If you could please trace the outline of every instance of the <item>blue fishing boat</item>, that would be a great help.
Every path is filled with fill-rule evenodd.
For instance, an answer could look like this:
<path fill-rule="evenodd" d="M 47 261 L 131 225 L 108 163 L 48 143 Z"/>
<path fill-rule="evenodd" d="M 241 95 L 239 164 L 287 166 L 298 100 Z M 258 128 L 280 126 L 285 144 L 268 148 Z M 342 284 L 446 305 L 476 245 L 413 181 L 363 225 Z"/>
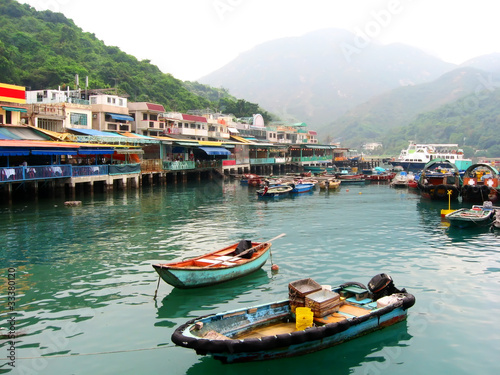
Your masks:
<path fill-rule="evenodd" d="M 404 290 L 397 290 L 389 275 L 381 274 L 374 277 L 368 285 L 369 289 L 359 283 L 346 283 L 332 289 L 325 288 L 311 279 L 299 280 L 289 284 L 289 299 L 210 315 L 193 319 L 175 329 L 171 340 L 177 345 L 195 350 L 197 354 L 210 356 L 225 363 L 256 361 L 296 356 L 324 349 L 379 329 L 389 326 L 406 319 L 408 309 L 414 305 L 415 297 Z"/>
<path fill-rule="evenodd" d="M 313 189 L 315 185 L 316 184 L 310 183 L 294 183 L 290 185 L 292 188 L 291 192 L 294 193 L 302 193 L 311 192 Z"/>
<path fill-rule="evenodd" d="M 282 234 L 266 242 L 261 243 L 244 240 L 219 250 L 186 260 L 161 264 L 154 264 L 153 267 L 162 279 L 167 283 L 178 288 L 193 288 L 213 285 L 244 276 L 249 274 L 261 268 L 266 262 L 270 255 L 271 241 L 280 238 L 286 234 Z"/>

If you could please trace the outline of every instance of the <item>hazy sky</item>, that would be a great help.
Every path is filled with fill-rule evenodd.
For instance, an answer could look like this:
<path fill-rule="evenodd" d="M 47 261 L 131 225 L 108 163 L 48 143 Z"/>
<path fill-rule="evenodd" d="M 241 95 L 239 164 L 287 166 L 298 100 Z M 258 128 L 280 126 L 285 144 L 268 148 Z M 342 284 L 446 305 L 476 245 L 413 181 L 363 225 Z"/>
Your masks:
<path fill-rule="evenodd" d="M 387 43 L 400 42 L 420 48 L 446 61 L 459 64 L 473 57 L 494 52 L 500 52 L 500 2 L 493 0 L 304 0 L 143 0 L 17 0 L 34 6 L 38 10 L 49 9 L 63 14 L 74 21 L 83 31 L 93 33 L 107 45 L 115 46 L 141 60 L 148 59 L 163 71 L 183 80 L 195 80 L 223 66 L 245 51 L 266 41 L 289 36 L 299 36 L 311 31 L 331 27 L 345 29 L 359 35 L 363 35 L 371 42 Z"/>

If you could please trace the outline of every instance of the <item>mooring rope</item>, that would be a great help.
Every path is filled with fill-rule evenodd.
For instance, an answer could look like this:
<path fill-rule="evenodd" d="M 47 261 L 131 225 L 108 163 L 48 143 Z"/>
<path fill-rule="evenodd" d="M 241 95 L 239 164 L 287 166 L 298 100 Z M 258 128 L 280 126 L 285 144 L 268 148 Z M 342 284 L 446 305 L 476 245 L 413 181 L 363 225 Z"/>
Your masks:
<path fill-rule="evenodd" d="M 71 357 L 86 356 L 104 355 L 111 354 L 115 354 L 132 352 L 145 351 L 163 349 L 170 348 L 167 346 L 145 348 L 129 349 L 125 350 L 107 351 L 91 353 L 79 353 L 71 354 L 49 355 L 29 357 L 16 357 L 16 361 L 19 360 L 42 359 L 53 358 Z M 0 358 L 0 360 L 4 361 L 8 360 L 8 358 Z"/>

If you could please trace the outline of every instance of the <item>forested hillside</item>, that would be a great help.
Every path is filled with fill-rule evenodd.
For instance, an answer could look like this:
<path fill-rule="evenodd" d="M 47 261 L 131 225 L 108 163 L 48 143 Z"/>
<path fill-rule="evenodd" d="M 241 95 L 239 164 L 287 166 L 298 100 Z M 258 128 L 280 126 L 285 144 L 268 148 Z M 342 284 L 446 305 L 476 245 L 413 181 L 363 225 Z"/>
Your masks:
<path fill-rule="evenodd" d="M 498 74 L 494 76 L 484 71 L 471 67 L 462 67 L 445 74 L 431 82 L 418 85 L 412 85 L 395 89 L 373 98 L 358 106 L 327 126 L 317 130 L 322 130 L 324 134 L 329 134 L 334 138 L 340 138 L 350 145 L 356 145 L 364 142 L 368 139 L 379 139 L 392 130 L 405 126 L 415 121 L 420 114 L 430 111 L 438 110 L 441 106 L 452 103 L 476 91 L 483 91 L 488 90 L 488 80 L 496 80 Z"/>
<path fill-rule="evenodd" d="M 500 137 L 499 133 L 500 125 L 500 89 L 489 88 L 471 94 L 455 102 L 441 107 L 437 110 L 421 114 L 410 124 L 388 133 L 382 140 L 387 153 L 395 154 L 400 150 L 407 147 L 408 140 L 415 140 L 422 143 L 458 143 L 464 150 L 467 157 L 477 156 L 500 157 Z"/>
<path fill-rule="evenodd" d="M 228 109 L 249 107 L 258 108 L 257 104 L 236 99 L 223 90 L 216 90 L 204 85 L 195 85 L 199 91 L 198 95 L 188 89 L 193 86 L 162 72 L 148 60 L 139 61 L 134 57 L 123 52 L 117 47 L 107 46 L 93 34 L 83 31 L 62 14 L 49 11 L 37 11 L 28 5 L 19 3 L 13 0 L 0 0 L 0 82 L 26 86 L 28 90 L 34 90 L 69 86 L 75 89 L 75 74 L 79 75 L 81 84 L 86 75 L 89 79 L 89 88 L 105 88 L 116 87 L 119 94 L 128 94 L 131 101 L 148 101 L 162 104 L 168 110 L 185 112 L 189 110 L 209 108 L 215 110 L 219 109 L 221 99 L 225 99 L 225 105 Z M 237 117 L 250 116 L 255 113 L 233 113 Z M 262 116 L 269 118 L 269 114 L 261 110 Z"/>

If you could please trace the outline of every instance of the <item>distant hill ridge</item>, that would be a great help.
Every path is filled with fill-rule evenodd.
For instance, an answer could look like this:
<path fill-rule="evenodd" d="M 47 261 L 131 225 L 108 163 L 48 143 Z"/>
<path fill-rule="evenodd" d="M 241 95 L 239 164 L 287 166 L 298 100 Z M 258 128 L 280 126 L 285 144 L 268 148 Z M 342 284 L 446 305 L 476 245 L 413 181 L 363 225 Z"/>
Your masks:
<path fill-rule="evenodd" d="M 342 43 L 352 43 L 355 35 L 345 30 L 333 29 L 324 29 L 298 37 L 284 38 L 264 43 L 244 53 L 225 66 L 199 80 L 214 87 L 225 87 L 234 95 L 258 102 L 272 112 L 304 121 L 313 127 L 320 128 L 343 115 L 349 110 L 375 96 L 404 85 L 414 85 L 432 81 L 456 66 L 429 55 L 416 48 L 400 44 L 382 45 L 372 42 L 358 54 L 353 54 L 348 61 L 342 48 Z"/>

